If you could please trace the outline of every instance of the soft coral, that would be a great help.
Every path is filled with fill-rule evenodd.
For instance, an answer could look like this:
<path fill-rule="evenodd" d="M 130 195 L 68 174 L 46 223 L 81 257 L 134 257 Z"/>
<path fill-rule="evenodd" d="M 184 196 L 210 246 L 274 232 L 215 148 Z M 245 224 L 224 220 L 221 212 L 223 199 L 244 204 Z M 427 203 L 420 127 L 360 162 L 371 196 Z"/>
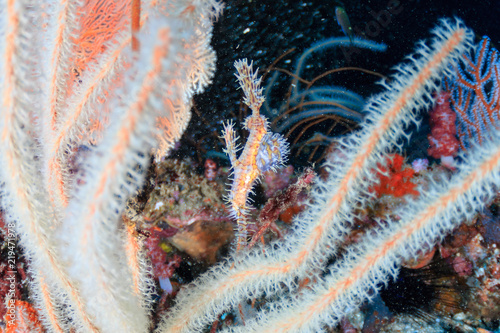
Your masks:
<path fill-rule="evenodd" d="M 394 154 L 386 158 L 388 163 L 384 166 L 379 164 L 378 167 L 380 171 L 378 175 L 379 183 L 371 187 L 371 191 L 376 193 L 378 197 L 385 195 L 391 195 L 395 197 L 401 197 L 408 194 L 419 195 L 419 192 L 415 189 L 416 185 L 411 180 L 415 173 L 413 169 L 409 167 L 403 168 L 404 161 L 404 157 L 398 154 Z"/>

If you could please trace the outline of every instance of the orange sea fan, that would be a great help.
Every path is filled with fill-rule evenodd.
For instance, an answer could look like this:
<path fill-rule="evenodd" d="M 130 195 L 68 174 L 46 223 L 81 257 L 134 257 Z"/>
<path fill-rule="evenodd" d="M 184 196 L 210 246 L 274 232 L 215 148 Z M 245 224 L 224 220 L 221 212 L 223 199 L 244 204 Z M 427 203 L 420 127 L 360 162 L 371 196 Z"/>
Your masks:
<path fill-rule="evenodd" d="M 15 315 L 12 317 L 15 319 L 6 318 L 7 327 L 5 332 L 8 333 L 28 332 L 33 333 L 43 333 L 44 330 L 40 321 L 37 313 L 33 306 L 29 303 L 24 301 L 16 300 L 14 303 Z"/>
<path fill-rule="evenodd" d="M 74 55 L 70 62 L 71 74 L 69 82 L 70 85 L 74 84 L 76 77 L 97 61 L 100 55 L 104 53 L 109 48 L 108 43 L 112 43 L 118 34 L 123 32 L 128 29 L 130 25 L 131 9 L 131 1 L 118 1 L 114 2 L 98 0 L 87 0 L 76 14 L 76 18 L 79 22 L 77 30 L 73 32 L 72 40 L 74 47 L 73 51 Z"/>

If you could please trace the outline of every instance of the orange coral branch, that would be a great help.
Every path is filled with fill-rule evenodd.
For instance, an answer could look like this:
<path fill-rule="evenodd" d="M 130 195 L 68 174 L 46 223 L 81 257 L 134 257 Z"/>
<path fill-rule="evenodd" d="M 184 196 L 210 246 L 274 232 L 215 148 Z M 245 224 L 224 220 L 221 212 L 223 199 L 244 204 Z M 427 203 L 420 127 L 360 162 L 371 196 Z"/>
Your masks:
<path fill-rule="evenodd" d="M 141 0 L 132 0 L 132 9 L 131 13 L 132 13 L 131 21 L 132 43 L 132 50 L 137 51 L 139 50 L 139 45 L 140 45 L 136 35 L 138 33 L 140 26 L 141 3 Z"/>
<path fill-rule="evenodd" d="M 14 321 L 7 320 L 7 326 L 6 333 L 28 332 L 33 333 L 43 333 L 44 330 L 39 320 L 38 315 L 36 311 L 33 306 L 29 303 L 24 301 L 16 300 L 14 304 L 15 311 L 16 313 Z M 62 332 L 62 330 L 59 331 Z"/>
<path fill-rule="evenodd" d="M 416 185 L 411 180 L 415 173 L 413 169 L 409 167 L 403 167 L 404 157 L 398 154 L 394 154 L 386 158 L 386 166 L 382 166 L 379 162 L 378 167 L 379 171 L 378 175 L 379 183 L 373 186 L 370 190 L 376 193 L 379 197 L 383 195 L 392 195 L 395 197 L 401 197 L 408 194 L 419 195 L 419 192 L 415 189 Z"/>

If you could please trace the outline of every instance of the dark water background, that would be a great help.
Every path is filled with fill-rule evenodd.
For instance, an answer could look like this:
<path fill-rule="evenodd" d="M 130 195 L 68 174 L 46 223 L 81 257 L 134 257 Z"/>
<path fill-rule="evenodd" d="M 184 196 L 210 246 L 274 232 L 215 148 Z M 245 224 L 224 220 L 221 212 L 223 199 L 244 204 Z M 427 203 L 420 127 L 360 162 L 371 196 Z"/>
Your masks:
<path fill-rule="evenodd" d="M 476 40 L 485 35 L 490 37 L 494 47 L 500 47 L 500 30 L 497 25 L 500 14 L 500 1 L 444 1 L 418 0 L 400 1 L 392 0 L 370 1 L 333 1 L 323 0 L 301 1 L 263 0 L 258 1 L 244 0 L 226 1 L 226 8 L 216 24 L 212 41 L 218 57 L 216 73 L 212 84 L 205 93 L 195 98 L 195 104 L 202 117 L 195 113 L 178 151 L 173 154 L 177 157 L 190 156 L 199 162 L 206 156 L 222 151 L 223 145 L 214 135 L 222 130 L 222 122 L 233 118 L 238 124 L 242 117 L 239 113 L 241 93 L 235 80 L 233 62 L 244 57 L 253 60 L 256 66 L 264 69 L 285 52 L 293 48 L 297 49 L 277 65 L 292 70 L 295 59 L 311 45 L 327 38 L 345 36 L 335 19 L 335 6 L 344 6 L 356 35 L 375 41 L 384 43 L 389 47 L 385 53 L 376 53 L 363 50 L 346 54 L 337 50 L 331 50 L 322 54 L 318 54 L 310 61 L 311 77 L 327 70 L 344 66 L 357 66 L 389 76 L 392 67 L 402 61 L 404 57 L 413 51 L 417 41 L 431 38 L 431 29 L 443 18 L 459 18 L 476 33 Z M 377 79 L 370 76 L 352 72 L 333 76 L 328 84 L 343 86 L 366 97 L 381 90 L 375 83 Z M 274 104 L 284 102 L 287 87 L 284 76 L 280 87 L 276 88 Z M 222 157 L 217 162 L 226 163 Z M 313 131 L 321 131 L 319 126 Z"/>

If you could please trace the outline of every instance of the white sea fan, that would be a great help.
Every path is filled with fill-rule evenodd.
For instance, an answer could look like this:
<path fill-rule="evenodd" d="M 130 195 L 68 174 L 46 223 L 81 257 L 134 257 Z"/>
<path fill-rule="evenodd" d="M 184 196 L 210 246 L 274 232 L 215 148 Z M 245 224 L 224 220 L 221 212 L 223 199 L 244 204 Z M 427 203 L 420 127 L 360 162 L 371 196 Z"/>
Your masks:
<path fill-rule="evenodd" d="M 213 20 L 220 13 L 222 6 L 216 0 L 172 1 L 142 1 L 139 19 L 138 50 L 131 48 L 131 29 L 132 3 L 139 0 L 98 0 L 76 1 L 27 0 L 13 1 L 2 0 L 0 4 L 0 65 L 2 69 L 0 92 L 2 96 L 0 126 L 1 199 L 7 221 L 15 223 L 29 262 L 33 280 L 30 289 L 47 331 L 67 332 L 71 330 L 90 332 L 145 332 L 149 330 L 149 314 L 152 288 L 147 265 L 138 243 L 126 234 L 121 218 L 126 199 L 139 188 L 152 149 L 157 149 L 157 156 L 166 154 L 188 125 L 192 95 L 202 91 L 210 81 L 214 71 L 215 55 L 209 44 Z"/>

